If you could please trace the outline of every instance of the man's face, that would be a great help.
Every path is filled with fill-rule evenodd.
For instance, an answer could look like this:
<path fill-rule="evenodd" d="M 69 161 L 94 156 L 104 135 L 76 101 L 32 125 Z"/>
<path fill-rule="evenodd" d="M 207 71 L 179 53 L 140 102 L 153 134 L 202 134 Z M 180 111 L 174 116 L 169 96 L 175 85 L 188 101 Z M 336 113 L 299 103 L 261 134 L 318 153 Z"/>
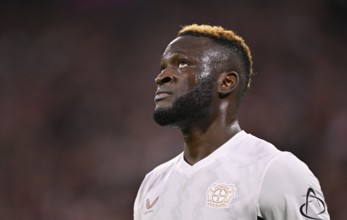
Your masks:
<path fill-rule="evenodd" d="M 212 96 L 213 92 L 215 75 L 211 73 L 212 63 L 214 55 L 211 47 L 211 40 L 203 37 L 187 36 L 183 36 L 177 38 L 168 45 L 162 57 L 161 64 L 161 71 L 155 81 L 158 86 L 155 98 L 156 107 L 154 113 L 154 118 L 157 123 L 161 125 L 183 126 L 209 115 L 209 107 L 212 101 Z"/>

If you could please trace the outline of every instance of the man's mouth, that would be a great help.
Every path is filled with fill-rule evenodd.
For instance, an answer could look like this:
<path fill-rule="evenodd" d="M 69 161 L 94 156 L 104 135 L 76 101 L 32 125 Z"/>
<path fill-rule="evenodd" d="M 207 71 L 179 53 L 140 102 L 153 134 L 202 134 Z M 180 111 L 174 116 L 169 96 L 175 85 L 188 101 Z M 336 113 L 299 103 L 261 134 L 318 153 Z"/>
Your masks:
<path fill-rule="evenodd" d="M 155 99 L 154 97 L 155 102 L 159 101 L 171 95 L 171 92 L 167 91 L 163 91 L 159 90 L 156 92 Z"/>

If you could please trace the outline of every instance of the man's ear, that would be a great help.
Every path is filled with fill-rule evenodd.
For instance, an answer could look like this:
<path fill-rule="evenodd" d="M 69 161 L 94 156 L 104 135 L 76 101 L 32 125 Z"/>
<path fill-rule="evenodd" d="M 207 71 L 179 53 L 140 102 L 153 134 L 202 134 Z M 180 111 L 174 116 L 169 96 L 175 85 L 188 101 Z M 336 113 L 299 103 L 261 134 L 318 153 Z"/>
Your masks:
<path fill-rule="evenodd" d="M 218 92 L 221 97 L 223 97 L 227 96 L 231 93 L 238 87 L 239 83 L 239 75 L 236 71 L 232 71 L 230 72 L 225 72 L 220 75 L 218 79 Z"/>

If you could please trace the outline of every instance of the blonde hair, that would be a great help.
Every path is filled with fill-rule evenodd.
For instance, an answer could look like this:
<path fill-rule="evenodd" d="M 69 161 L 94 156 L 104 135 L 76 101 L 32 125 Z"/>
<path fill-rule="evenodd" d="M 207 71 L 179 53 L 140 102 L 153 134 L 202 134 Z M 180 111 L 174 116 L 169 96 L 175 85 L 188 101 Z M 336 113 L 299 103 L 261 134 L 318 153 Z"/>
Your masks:
<path fill-rule="evenodd" d="M 200 25 L 194 24 L 190 24 L 192 25 L 183 26 L 179 32 L 178 31 L 178 36 L 187 35 L 203 36 L 208 37 L 213 39 L 217 42 L 222 42 L 227 44 L 231 46 L 239 56 L 245 66 L 246 74 L 246 86 L 245 91 L 250 87 L 251 79 L 253 75 L 253 63 L 251 53 L 249 48 L 242 37 L 236 34 L 231 30 L 227 30 L 220 26 Z"/>

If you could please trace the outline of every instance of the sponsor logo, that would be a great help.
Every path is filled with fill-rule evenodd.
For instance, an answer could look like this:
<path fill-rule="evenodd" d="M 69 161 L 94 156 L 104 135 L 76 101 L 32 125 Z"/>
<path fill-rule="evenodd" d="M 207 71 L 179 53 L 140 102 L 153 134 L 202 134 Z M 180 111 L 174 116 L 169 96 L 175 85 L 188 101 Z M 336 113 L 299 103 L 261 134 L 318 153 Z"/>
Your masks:
<path fill-rule="evenodd" d="M 146 209 L 150 209 L 154 207 L 156 204 L 159 198 L 159 195 L 158 198 L 157 196 L 153 202 L 149 201 L 151 200 L 147 198 L 146 201 Z"/>
<path fill-rule="evenodd" d="M 213 183 L 208 189 L 206 195 L 206 206 L 214 208 L 228 208 L 231 200 L 234 198 L 236 192 L 236 188 L 233 184 Z"/>
<path fill-rule="evenodd" d="M 303 196 L 307 199 L 305 199 L 305 202 L 302 206 L 301 204 L 300 211 L 301 215 L 307 218 L 308 219 L 319 220 L 323 220 L 323 218 L 320 218 L 319 214 L 320 215 L 326 212 L 326 206 L 324 200 L 318 197 L 315 192 L 312 188 L 308 188 L 306 195 Z"/>
<path fill-rule="evenodd" d="M 145 203 L 146 207 L 146 210 L 144 214 L 147 214 L 153 212 L 153 209 L 152 208 L 157 204 L 159 197 L 158 195 L 152 202 L 151 202 L 149 198 L 146 199 L 146 205 Z"/>

